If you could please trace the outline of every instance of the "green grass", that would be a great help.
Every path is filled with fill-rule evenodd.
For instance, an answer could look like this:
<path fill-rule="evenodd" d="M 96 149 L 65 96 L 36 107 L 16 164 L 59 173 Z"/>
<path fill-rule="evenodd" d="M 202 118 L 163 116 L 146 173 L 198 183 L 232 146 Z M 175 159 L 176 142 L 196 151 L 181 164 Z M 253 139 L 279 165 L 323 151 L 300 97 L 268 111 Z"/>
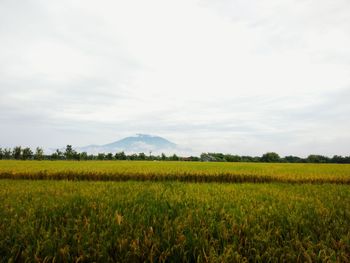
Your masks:
<path fill-rule="evenodd" d="M 350 262 L 350 187 L 346 185 L 326 184 L 321 185 L 268 183 L 264 184 L 235 184 L 163 182 L 88 182 L 57 181 L 0 180 L 0 262 L 26 261 L 87 262 L 97 261 L 102 262 L 114 261 L 129 262 L 147 261 L 152 262 L 224 262 L 247 261 L 265 262 L 270 261 L 305 262 L 329 261 Z M 98 167 L 115 166 L 111 163 L 96 163 Z M 82 169 L 90 163 L 79 163 Z M 51 164 L 37 162 L 38 166 Z"/>
<path fill-rule="evenodd" d="M 350 184 L 350 165 L 332 164 L 291 164 L 237 163 L 214 163 L 192 162 L 169 162 L 125 161 L 85 161 L 80 162 L 68 161 L 0 161 L 0 178 L 17 179 L 31 179 L 100 180 L 125 181 L 130 180 L 173 181 L 204 182 L 275 182 L 298 183 L 327 183 Z"/>

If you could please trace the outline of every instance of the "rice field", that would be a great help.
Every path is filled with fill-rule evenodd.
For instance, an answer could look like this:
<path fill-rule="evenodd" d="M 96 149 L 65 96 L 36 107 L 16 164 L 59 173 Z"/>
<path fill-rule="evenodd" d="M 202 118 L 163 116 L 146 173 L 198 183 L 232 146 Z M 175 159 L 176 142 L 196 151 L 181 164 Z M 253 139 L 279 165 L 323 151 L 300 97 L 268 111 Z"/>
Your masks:
<path fill-rule="evenodd" d="M 265 163 L 234 163 L 190 162 L 160 162 L 138 161 L 83 161 L 79 162 L 69 161 L 6 161 L 0 161 L 0 178 L 6 179 L 43 179 L 66 180 L 123 181 L 133 180 L 138 181 L 173 181 L 196 182 L 250 182 L 259 183 L 274 182 L 297 183 L 327 183 L 350 184 L 350 164 L 293 164 L 275 163 L 271 164 Z"/>
<path fill-rule="evenodd" d="M 12 161 L 0 161 L 0 262 L 293 262 L 350 262 L 350 165 L 324 164 L 210 163 L 196 162 L 88 161 Z"/>
<path fill-rule="evenodd" d="M 249 183 L 239 184 L 165 182 L 126 182 L 48 181 L 10 180 L 0 180 L 0 248 L 1 262 L 150 262 L 308 262 L 350 262 L 350 187 L 346 185 L 328 184 L 315 185 L 309 184 L 284 184 L 278 183 L 256 184 Z"/>

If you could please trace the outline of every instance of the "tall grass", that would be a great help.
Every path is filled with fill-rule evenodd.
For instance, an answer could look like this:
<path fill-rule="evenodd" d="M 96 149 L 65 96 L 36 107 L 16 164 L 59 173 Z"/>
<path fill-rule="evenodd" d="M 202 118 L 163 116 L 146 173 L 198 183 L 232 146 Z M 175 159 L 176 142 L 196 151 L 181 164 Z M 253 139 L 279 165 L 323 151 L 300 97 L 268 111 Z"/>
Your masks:
<path fill-rule="evenodd" d="M 152 182 L 79 182 L 57 181 L 0 180 L 0 262 L 49 262 L 141 262 L 237 262 L 241 261 L 264 262 L 316 262 L 325 261 L 350 262 L 350 187 L 342 185 L 236 184 L 197 184 L 173 182 L 156 183 Z"/>
<path fill-rule="evenodd" d="M 35 179 L 73 180 L 116 181 L 125 181 L 129 180 L 142 181 L 166 181 L 211 182 L 252 182 L 256 183 L 273 182 L 298 183 L 325 183 L 350 184 L 350 165 L 332 164 L 283 164 L 245 163 L 211 163 L 189 162 L 162 162 L 122 161 L 94 161 L 84 162 L 62 161 L 0 161 L 0 178 L 15 179 Z"/>

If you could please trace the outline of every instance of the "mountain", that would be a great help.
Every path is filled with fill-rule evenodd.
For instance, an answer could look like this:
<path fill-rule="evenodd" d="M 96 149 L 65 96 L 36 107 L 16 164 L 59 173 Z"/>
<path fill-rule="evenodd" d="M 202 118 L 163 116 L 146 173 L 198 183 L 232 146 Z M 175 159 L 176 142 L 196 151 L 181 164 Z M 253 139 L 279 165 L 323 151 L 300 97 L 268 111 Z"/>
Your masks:
<path fill-rule="evenodd" d="M 176 144 L 164 138 L 158 136 L 154 136 L 145 134 L 138 134 L 135 136 L 127 137 L 117 141 L 103 145 L 91 145 L 77 148 L 76 150 L 80 152 L 86 151 L 90 154 L 105 153 L 113 152 L 111 153 L 119 152 L 123 151 L 127 153 L 138 153 L 142 152 L 147 153 L 152 152 L 152 154 L 168 153 L 175 153 L 178 149 Z"/>

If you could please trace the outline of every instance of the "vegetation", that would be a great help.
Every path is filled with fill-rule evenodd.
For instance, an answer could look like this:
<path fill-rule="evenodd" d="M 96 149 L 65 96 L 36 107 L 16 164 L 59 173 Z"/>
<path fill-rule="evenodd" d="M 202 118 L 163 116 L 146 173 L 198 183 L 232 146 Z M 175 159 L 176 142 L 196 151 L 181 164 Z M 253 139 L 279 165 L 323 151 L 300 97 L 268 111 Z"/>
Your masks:
<path fill-rule="evenodd" d="M 269 153 L 261 157 L 267 163 L 171 161 L 163 154 L 160 161 L 149 162 L 150 155 L 127 155 L 123 153 L 98 155 L 99 161 L 80 162 L 66 160 L 48 161 L 40 147 L 34 153 L 28 148 L 15 147 L 17 149 L 1 151 L 2 156 L 15 155 L 17 160 L 0 160 L 0 262 L 143 262 L 265 262 L 269 261 L 304 262 L 318 262 L 323 261 L 350 262 L 350 164 L 272 163 L 280 158 L 277 154 Z M 77 153 L 70 146 L 66 152 L 56 151 L 57 160 L 75 157 Z M 25 155 L 39 161 L 23 161 Z M 227 158 L 222 154 L 216 154 L 213 158 Z M 226 182 L 239 182 L 242 184 L 222 184 Z M 173 155 L 171 160 L 182 159 Z M 123 160 L 115 162 L 116 156 Z M 190 182 L 203 182 L 198 184 Z"/>
<path fill-rule="evenodd" d="M 200 162 L 181 162 L 161 161 L 157 162 L 137 161 L 98 161 L 82 162 L 60 161 L 55 162 L 49 161 L 36 162 L 32 161 L 22 162 L 24 161 L 2 160 L 0 163 L 0 178 L 17 179 L 46 179 L 69 180 L 106 180 L 117 181 L 136 180 L 143 181 L 147 180 L 156 181 L 211 182 L 253 182 L 262 183 L 273 182 L 296 183 L 325 183 L 350 184 L 350 165 L 346 164 L 342 165 L 336 164 L 298 164 L 276 163 L 234 163 Z"/>
<path fill-rule="evenodd" d="M 67 145 L 65 151 L 63 152 L 58 149 L 53 153 L 49 155 L 45 155 L 43 149 L 39 147 L 36 148 L 35 155 L 29 147 L 23 148 L 20 146 L 14 147 L 13 149 L 7 148 L 4 149 L 0 148 L 0 160 L 3 159 L 7 160 L 11 159 L 20 160 L 72 160 L 80 161 L 93 160 L 142 160 L 155 161 L 153 160 L 162 161 L 194 161 L 217 162 L 256 162 L 279 163 L 345 163 L 350 164 L 350 156 L 345 156 L 335 155 L 331 158 L 323 155 L 310 155 L 306 158 L 302 158 L 295 156 L 286 156 L 282 158 L 275 152 L 269 152 L 262 155 L 261 157 L 243 156 L 219 153 L 202 153 L 200 157 L 194 156 L 184 157 L 180 157 L 175 154 L 167 156 L 163 153 L 157 156 L 151 154 L 147 155 L 143 153 L 126 155 L 125 152 L 109 153 L 100 153 L 96 155 L 89 154 L 86 152 L 79 153 L 73 149 L 72 145 Z"/>
<path fill-rule="evenodd" d="M 127 262 L 227 262 L 246 261 L 265 262 L 269 261 L 304 262 L 332 261 L 350 262 L 350 187 L 338 185 L 238 184 L 211 184 L 131 182 L 92 182 L 0 180 L 0 251 L 2 262 L 26 261 L 85 262 L 108 262 L 112 261 Z"/>

